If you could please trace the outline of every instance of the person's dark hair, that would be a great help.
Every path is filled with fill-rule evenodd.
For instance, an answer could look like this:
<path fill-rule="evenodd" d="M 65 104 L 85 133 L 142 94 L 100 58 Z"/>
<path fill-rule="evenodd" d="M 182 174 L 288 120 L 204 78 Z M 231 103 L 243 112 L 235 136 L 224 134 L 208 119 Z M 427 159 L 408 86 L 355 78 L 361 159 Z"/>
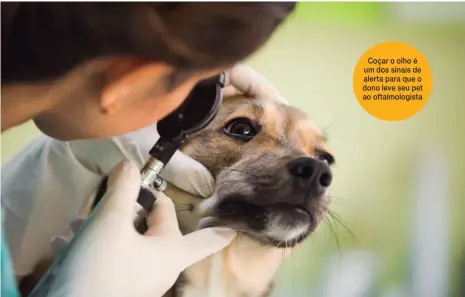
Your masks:
<path fill-rule="evenodd" d="M 253 3 L 196 3 L 162 2 L 90 3 L 86 2 L 48 3 L 20 3 L 7 29 L 3 21 L 4 2 L 2 5 L 2 82 L 36 81 L 60 76 L 78 64 L 98 57 L 115 56 L 128 56 L 164 62 L 176 68 L 176 73 L 171 79 L 171 85 L 177 85 L 193 72 L 206 69 L 228 66 L 242 60 L 254 52 L 267 41 L 278 26 L 296 8 L 293 2 Z"/>

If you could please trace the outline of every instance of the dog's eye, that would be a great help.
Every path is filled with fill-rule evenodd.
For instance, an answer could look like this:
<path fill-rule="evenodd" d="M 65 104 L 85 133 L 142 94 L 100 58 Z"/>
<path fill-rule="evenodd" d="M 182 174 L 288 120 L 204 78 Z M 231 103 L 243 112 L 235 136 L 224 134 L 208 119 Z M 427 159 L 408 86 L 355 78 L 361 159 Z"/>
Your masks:
<path fill-rule="evenodd" d="M 330 165 L 334 164 L 335 161 L 333 156 L 327 152 L 317 151 L 316 158 L 317 159 L 322 161 Z"/>
<path fill-rule="evenodd" d="M 249 140 L 253 138 L 258 133 L 258 129 L 254 126 L 250 120 L 246 118 L 238 118 L 233 120 L 232 120 L 225 126 L 224 131 L 226 134 L 232 137 L 237 138 L 241 140 Z"/>

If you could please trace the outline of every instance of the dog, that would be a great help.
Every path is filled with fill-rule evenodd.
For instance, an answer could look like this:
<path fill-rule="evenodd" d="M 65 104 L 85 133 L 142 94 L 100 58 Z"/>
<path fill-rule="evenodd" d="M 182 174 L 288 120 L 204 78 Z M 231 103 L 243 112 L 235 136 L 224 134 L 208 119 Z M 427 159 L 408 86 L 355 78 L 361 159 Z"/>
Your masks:
<path fill-rule="evenodd" d="M 214 195 L 207 199 L 196 197 L 168 184 L 165 194 L 172 199 L 176 207 L 179 225 L 182 233 L 187 234 L 199 229 L 216 226 L 230 227 L 238 231 L 236 239 L 224 250 L 189 267 L 182 273 L 176 283 L 163 297 L 268 297 L 272 291 L 274 275 L 282 262 L 294 249 L 311 235 L 326 215 L 331 199 L 330 191 L 332 180 L 331 166 L 336 162 L 321 131 L 303 111 L 275 98 L 257 99 L 238 94 L 225 98 L 217 116 L 206 128 L 190 136 L 181 148 L 183 152 L 203 164 L 213 175 L 216 181 Z M 26 285 L 30 288 L 22 290 L 24 297 L 49 266 L 53 259 L 48 259 L 40 265 L 31 281 Z M 90 205 L 83 215 L 90 213 Z"/>
<path fill-rule="evenodd" d="M 216 180 L 214 196 L 207 199 L 197 198 L 169 184 L 165 192 L 175 202 L 180 229 L 184 235 L 202 228 L 218 226 L 228 227 L 238 231 L 238 237 L 223 251 L 187 268 L 172 288 L 164 297 L 268 297 L 272 291 L 274 276 L 282 261 L 297 246 L 306 240 L 315 230 L 327 213 L 331 198 L 330 190 L 332 181 L 331 165 L 336 161 L 322 133 L 303 111 L 284 103 L 270 99 L 254 99 L 243 96 L 236 96 L 225 99 L 216 119 L 203 130 L 191 136 L 180 150 L 198 161 L 211 171 Z"/>

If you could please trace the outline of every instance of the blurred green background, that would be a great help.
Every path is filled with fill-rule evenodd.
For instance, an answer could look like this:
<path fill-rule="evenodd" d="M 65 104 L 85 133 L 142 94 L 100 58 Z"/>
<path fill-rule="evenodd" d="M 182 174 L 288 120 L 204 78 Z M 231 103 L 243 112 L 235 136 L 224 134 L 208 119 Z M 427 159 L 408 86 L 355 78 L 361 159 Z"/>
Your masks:
<path fill-rule="evenodd" d="M 446 158 L 448 179 L 443 201 L 446 209 L 444 217 L 447 229 L 445 266 L 447 271 L 445 288 L 429 295 L 433 297 L 465 296 L 461 288 L 464 278 L 465 250 L 465 133 L 465 59 L 465 3 L 360 3 L 300 3 L 296 13 L 277 33 L 268 45 L 250 59 L 251 65 L 270 79 L 291 102 L 304 110 L 327 132 L 337 160 L 335 170 L 333 211 L 341 218 L 354 235 L 354 237 L 338 223 L 330 221 L 337 231 L 338 245 L 327 224 L 323 225 L 306 245 L 298 249 L 290 259 L 286 260 L 278 275 L 277 296 L 405 296 L 413 297 L 409 290 L 415 277 L 415 264 L 411 260 L 423 247 L 411 244 L 416 235 L 412 225 L 414 178 L 414 166 L 416 159 L 424 149 L 435 148 Z M 386 122 L 375 119 L 361 108 L 354 96 L 352 88 L 352 74 L 359 57 L 372 46 L 385 41 L 402 41 L 416 47 L 429 61 L 433 74 L 433 88 L 430 99 L 423 109 L 412 118 L 399 122 Z M 341 293 L 332 294 L 323 288 L 327 284 L 329 261 L 334 255 L 336 260 L 353 250 L 373 253 L 377 259 L 371 280 L 366 278 L 370 292 L 351 294 L 349 289 Z M 2 134 L 2 163 L 28 141 L 39 133 L 31 123 L 26 124 Z M 432 230 L 431 237 L 432 242 L 438 237 Z"/>

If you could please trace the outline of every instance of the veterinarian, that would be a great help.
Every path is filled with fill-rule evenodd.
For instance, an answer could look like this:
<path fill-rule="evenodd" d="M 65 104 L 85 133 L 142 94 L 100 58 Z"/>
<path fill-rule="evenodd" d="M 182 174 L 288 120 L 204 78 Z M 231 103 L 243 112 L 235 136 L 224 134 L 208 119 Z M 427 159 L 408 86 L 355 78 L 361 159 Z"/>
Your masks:
<path fill-rule="evenodd" d="M 75 139 L 104 138 L 122 134 L 142 128 L 162 118 L 178 106 L 197 82 L 227 69 L 261 47 L 276 28 L 294 8 L 294 4 L 284 3 L 260 4 L 208 3 L 2 3 L 2 132 L 10 128 L 32 119 L 40 130 L 50 137 L 66 141 Z M 103 203 L 79 231 L 77 237 L 68 246 L 58 268 L 41 288 L 39 296 L 161 296 L 169 289 L 184 268 L 223 248 L 235 237 L 233 230 L 208 229 L 183 237 L 177 226 L 173 203 L 160 193 L 155 209 L 148 217 L 149 231 L 142 237 L 132 227 L 133 206 L 140 186 L 139 170 L 133 163 L 125 161 L 116 166 L 110 177 L 108 190 Z M 17 168 L 32 177 L 37 172 L 28 164 L 49 162 L 46 156 L 49 148 L 32 146 L 23 150 Z M 2 239 L 2 296 L 18 296 L 6 243 Z M 198 172 L 199 165 L 185 156 L 171 161 L 172 166 L 185 173 Z M 192 187 L 182 178 L 174 178 L 171 182 L 184 189 Z M 23 187 L 27 193 L 29 185 L 26 178 L 15 181 L 17 187 Z M 71 160 L 54 159 L 58 168 Z M 67 189 L 58 188 L 56 194 L 66 196 Z M 59 172 L 74 179 L 73 172 Z M 2 178 L 8 178 L 9 172 L 4 170 Z M 53 175 L 43 181 L 53 183 Z M 81 181 L 76 181 L 73 187 L 79 187 Z"/>

